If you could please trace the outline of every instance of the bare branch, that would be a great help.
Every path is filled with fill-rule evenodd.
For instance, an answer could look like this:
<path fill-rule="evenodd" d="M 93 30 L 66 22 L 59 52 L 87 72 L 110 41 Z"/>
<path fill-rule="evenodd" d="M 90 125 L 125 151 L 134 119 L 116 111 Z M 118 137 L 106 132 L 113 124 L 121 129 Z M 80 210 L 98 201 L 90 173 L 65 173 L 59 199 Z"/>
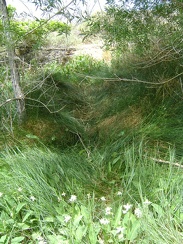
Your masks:
<path fill-rule="evenodd" d="M 23 98 L 21 97 L 17 98 L 8 99 L 4 102 L 1 104 L 0 103 L 0 107 L 1 107 L 7 104 L 8 103 L 15 101 L 20 100 Z"/>
<path fill-rule="evenodd" d="M 158 159 L 151 157 L 149 158 L 156 162 L 161 163 L 163 163 L 175 166 L 176 167 L 183 168 L 183 164 L 182 166 L 180 163 L 174 163 L 169 161 L 161 160 L 163 159 Z"/>
<path fill-rule="evenodd" d="M 92 79 L 96 79 L 108 81 L 118 81 L 131 82 L 135 82 L 148 84 L 153 85 L 162 85 L 167 83 L 182 75 L 183 75 L 183 72 L 180 73 L 173 77 L 165 81 L 161 82 L 150 82 L 137 79 L 131 79 L 121 78 L 116 75 L 117 78 L 107 78 L 95 76 L 90 76 L 77 73 L 74 73 L 79 76 L 88 79 L 86 78 Z"/>
<path fill-rule="evenodd" d="M 50 110 L 47 105 L 42 102 L 38 100 L 27 97 L 26 96 L 25 100 L 29 100 L 34 101 L 41 104 L 42 106 L 43 104 L 43 108 L 44 107 L 50 112 L 48 113 L 54 114 L 52 113 L 57 113 L 63 110 L 66 106 L 65 104 L 62 108 L 58 109 L 60 110 L 52 111 Z"/>
<path fill-rule="evenodd" d="M 57 113 L 63 110 L 66 106 L 66 105 L 59 109 L 60 110 L 51 111 L 48 107 L 47 105 L 40 101 L 32 98 L 26 97 L 21 98 L 23 97 L 18 97 L 20 98 L 16 98 L 8 99 L 4 102 L 1 104 L 0 103 L 0 107 L 1 107 L 7 104 L 8 103 L 19 100 L 23 100 L 22 99 L 34 101 L 40 104 L 50 112 L 48 113 L 54 114 L 52 113 Z"/>

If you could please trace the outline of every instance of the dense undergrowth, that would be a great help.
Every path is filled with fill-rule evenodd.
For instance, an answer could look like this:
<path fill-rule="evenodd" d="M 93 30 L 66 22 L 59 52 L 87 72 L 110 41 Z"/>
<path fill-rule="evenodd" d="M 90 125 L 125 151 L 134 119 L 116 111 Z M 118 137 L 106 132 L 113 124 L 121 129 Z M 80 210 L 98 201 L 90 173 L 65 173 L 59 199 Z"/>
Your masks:
<path fill-rule="evenodd" d="M 182 243 L 183 239 L 182 226 L 183 217 L 182 200 L 182 187 L 183 131 L 183 111 L 181 79 L 176 79 L 160 84 L 151 84 L 162 70 L 162 66 L 156 67 L 157 73 L 152 77 L 154 71 L 148 67 L 145 74 L 142 70 L 137 68 L 137 60 L 134 56 L 136 67 L 131 59 L 114 60 L 111 66 L 102 61 L 97 61 L 88 56 L 81 56 L 75 58 L 63 65 L 56 63 L 33 67 L 33 70 L 27 70 L 22 79 L 26 100 L 27 119 L 23 125 L 12 127 L 12 123 L 14 119 L 14 103 L 5 104 L 1 112 L 1 143 L 0 166 L 1 170 L 0 189 L 0 243 L 129 243 Z M 6 82 L 6 93 L 3 98 L 7 98 L 11 90 Z M 169 79 L 166 73 L 165 81 Z M 176 168 L 175 162 L 179 164 Z M 138 79 L 133 79 L 133 75 Z"/>

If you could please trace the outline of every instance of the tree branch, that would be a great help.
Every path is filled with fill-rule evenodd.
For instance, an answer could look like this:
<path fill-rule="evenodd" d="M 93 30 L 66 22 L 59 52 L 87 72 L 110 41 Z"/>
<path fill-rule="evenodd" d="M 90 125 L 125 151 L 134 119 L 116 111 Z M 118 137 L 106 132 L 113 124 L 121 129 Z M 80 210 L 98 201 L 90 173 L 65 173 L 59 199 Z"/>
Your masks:
<path fill-rule="evenodd" d="M 33 32 L 46 24 L 53 18 L 57 15 L 62 12 L 71 5 L 74 1 L 75 0 L 70 1 L 66 6 L 65 6 L 59 10 L 54 14 L 51 16 L 46 20 L 38 26 L 33 29 L 25 34 L 24 37 L 25 37 L 30 34 L 33 33 Z M 15 42 L 16 43 L 18 40 L 15 41 Z"/>
<path fill-rule="evenodd" d="M 183 168 L 183 164 L 182 166 L 180 163 L 174 163 L 169 161 L 161 160 L 163 159 L 158 159 L 151 157 L 149 158 L 156 162 L 161 163 L 168 164 L 176 167 Z"/>
<path fill-rule="evenodd" d="M 117 78 L 107 78 L 95 76 L 91 76 L 85 75 L 78 73 L 74 73 L 77 75 L 84 78 L 96 79 L 108 81 L 118 81 L 133 82 L 143 83 L 153 85 L 161 85 L 165 84 L 182 75 L 183 75 L 183 72 L 180 73 L 173 77 L 165 81 L 161 82 L 150 82 L 137 79 L 131 79 L 121 78 L 116 75 Z"/>
<path fill-rule="evenodd" d="M 16 98 L 8 99 L 4 102 L 1 104 L 0 103 L 0 107 L 4 106 L 5 105 L 8 103 L 19 100 L 23 100 L 22 99 L 34 101 L 41 104 L 45 108 L 50 112 L 48 113 L 54 114 L 52 113 L 57 113 L 64 109 L 66 106 L 66 105 L 59 109 L 60 110 L 51 111 L 48 107 L 47 105 L 42 102 L 38 100 L 27 97 L 18 97 L 20 98 Z"/>

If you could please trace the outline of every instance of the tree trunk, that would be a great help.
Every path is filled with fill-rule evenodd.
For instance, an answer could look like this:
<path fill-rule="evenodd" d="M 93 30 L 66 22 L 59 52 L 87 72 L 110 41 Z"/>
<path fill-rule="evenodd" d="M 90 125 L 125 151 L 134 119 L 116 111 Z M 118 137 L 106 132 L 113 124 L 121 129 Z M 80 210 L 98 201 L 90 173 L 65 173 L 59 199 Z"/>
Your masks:
<path fill-rule="evenodd" d="M 9 67 L 11 74 L 11 78 L 14 94 L 16 101 L 17 110 L 18 116 L 18 121 L 20 125 L 23 121 L 25 117 L 25 104 L 24 95 L 21 89 L 20 84 L 20 78 L 15 59 L 15 53 L 14 40 L 13 40 L 10 28 L 10 23 L 7 9 L 6 0 L 0 0 L 0 5 L 1 19 L 4 31 L 5 39 L 6 43 L 5 44 L 8 56 L 9 63 Z"/>

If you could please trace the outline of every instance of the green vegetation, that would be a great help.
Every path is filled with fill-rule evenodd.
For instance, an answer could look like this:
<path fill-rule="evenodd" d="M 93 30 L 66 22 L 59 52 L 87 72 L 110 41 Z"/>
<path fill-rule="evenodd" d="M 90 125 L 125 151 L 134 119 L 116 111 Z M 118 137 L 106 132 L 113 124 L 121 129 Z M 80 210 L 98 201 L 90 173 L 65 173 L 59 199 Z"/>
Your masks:
<path fill-rule="evenodd" d="M 25 62 L 17 62 L 20 74 L 21 87 L 25 97 L 26 120 L 20 125 L 16 123 L 17 110 L 8 68 L 5 62 L 0 63 L 0 131 L 0 244 L 15 243 L 48 243 L 52 244 L 63 243 L 75 244 L 140 243 L 145 244 L 152 243 L 170 244 L 183 242 L 183 215 L 182 194 L 183 182 L 182 178 L 183 162 L 183 121 L 182 52 L 180 40 L 180 30 L 183 26 L 178 26 L 171 38 L 167 39 L 157 30 L 162 30 L 161 22 L 155 27 L 155 22 L 150 22 L 154 28 L 152 33 L 146 24 L 144 28 L 140 16 L 136 24 L 148 39 L 144 40 L 147 46 L 139 45 L 139 35 L 133 47 L 126 45 L 133 41 L 136 34 L 134 15 L 138 13 L 145 18 L 147 12 L 138 8 L 124 11 L 112 5 L 101 17 L 98 15 L 88 21 L 87 34 L 105 34 L 106 47 L 112 46 L 112 58 L 110 63 L 103 60 L 97 60 L 87 55 L 72 56 L 61 60 L 40 61 L 34 54 L 38 55 L 36 48 Z M 116 38 L 122 35 L 119 23 L 125 18 L 129 19 L 129 14 L 132 20 L 131 24 L 132 36 L 128 32 L 123 40 Z M 156 11 L 166 19 L 169 5 L 158 7 L 148 18 L 159 18 Z M 39 43 L 41 47 L 50 46 L 55 42 L 58 49 L 58 41 L 55 36 L 49 35 L 49 41 L 44 35 L 44 42 Z M 179 11 L 174 16 L 171 8 L 170 18 L 180 20 Z M 114 15 L 110 20 L 111 27 L 107 21 L 103 29 L 104 19 L 106 22 L 112 10 Z M 151 44 L 151 36 L 158 41 L 156 47 Z M 168 19 L 166 28 L 167 32 L 172 22 Z M 144 1 L 134 1 L 142 4 Z M 112 25 L 116 26 L 115 33 Z M 20 38 L 24 39 L 25 32 Z M 37 39 L 32 36 L 36 44 Z"/>

